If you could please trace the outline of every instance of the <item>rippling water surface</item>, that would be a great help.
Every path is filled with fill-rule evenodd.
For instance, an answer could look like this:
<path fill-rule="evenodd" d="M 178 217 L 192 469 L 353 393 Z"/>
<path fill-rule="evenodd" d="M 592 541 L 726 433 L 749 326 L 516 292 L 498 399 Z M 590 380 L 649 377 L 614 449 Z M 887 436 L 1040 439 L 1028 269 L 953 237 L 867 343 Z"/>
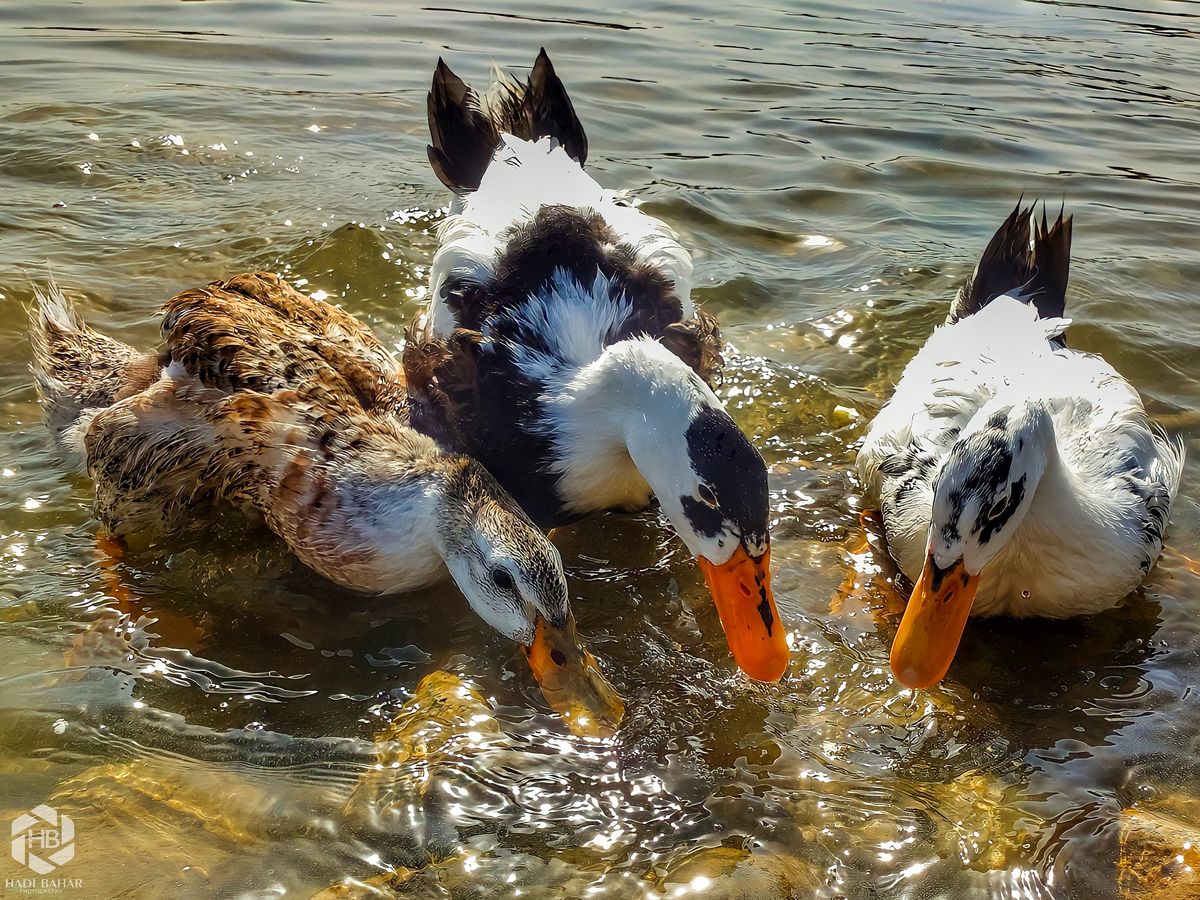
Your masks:
<path fill-rule="evenodd" d="M 851 473 L 856 440 L 1018 196 L 1065 200 L 1077 219 L 1071 288 L 1072 344 L 1104 354 L 1141 388 L 1154 415 L 1194 445 L 1200 405 L 1196 285 L 1200 278 L 1200 14 L 1193 4 L 924 3 L 632 4 L 336 2 L 38 3 L 0 7 L 0 527 L 0 815 L 48 802 L 76 819 L 76 859 L 55 874 L 84 880 L 73 896 L 215 896 L 628 897 L 1190 897 L 1191 836 L 1200 834 L 1199 580 L 1178 553 L 1195 554 L 1200 489 L 1189 464 L 1163 564 L 1123 607 L 1083 622 L 973 622 L 948 681 L 916 696 L 895 686 L 885 664 L 896 617 L 886 557 L 861 545 L 863 497 Z M 780 686 L 757 686 L 734 674 L 714 611 L 686 554 L 655 516 L 594 518 L 559 537 L 582 630 L 627 699 L 627 722 L 613 742 L 571 738 L 543 705 L 514 646 L 488 633 L 452 589 L 368 602 L 311 576 L 270 536 L 234 520 L 102 565 L 87 483 L 56 459 L 30 384 L 23 309 L 49 269 L 95 324 L 134 344 L 156 340 L 155 307 L 175 291 L 250 268 L 273 268 L 341 303 L 392 343 L 421 302 L 443 194 L 425 163 L 425 90 L 438 55 L 476 82 L 496 63 L 526 67 L 546 44 L 589 132 L 592 170 L 605 185 L 628 187 L 695 248 L 699 299 L 722 319 L 735 352 L 723 395 L 770 463 L 778 598 L 794 638 L 794 664 Z"/>

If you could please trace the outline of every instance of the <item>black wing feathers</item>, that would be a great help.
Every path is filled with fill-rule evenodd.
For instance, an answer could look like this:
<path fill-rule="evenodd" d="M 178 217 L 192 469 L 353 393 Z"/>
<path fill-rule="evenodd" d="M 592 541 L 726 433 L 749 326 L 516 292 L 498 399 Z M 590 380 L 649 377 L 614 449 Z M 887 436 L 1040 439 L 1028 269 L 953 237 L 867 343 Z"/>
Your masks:
<path fill-rule="evenodd" d="M 582 165 L 586 161 L 587 139 L 563 83 L 558 77 L 546 52 L 541 49 L 528 82 L 503 82 L 495 99 L 485 107 L 478 94 L 439 60 L 428 97 L 428 116 L 431 140 L 428 150 L 430 164 L 441 181 L 454 192 L 467 192 L 477 189 L 498 146 L 502 131 L 530 141 L 549 136 L 558 141 L 570 156 Z"/>
<path fill-rule="evenodd" d="M 987 244 L 974 271 L 960 290 L 952 306 L 947 321 L 952 323 L 981 310 L 996 297 L 1013 293 L 1036 307 L 1040 318 L 1061 317 L 1065 314 L 1065 293 L 1069 276 L 1072 218 L 1063 218 L 1063 210 L 1052 225 L 1048 222 L 1044 205 L 1041 223 L 1033 218 L 1034 204 L 1022 209 L 1019 202 Z"/>
<path fill-rule="evenodd" d="M 1069 217 L 1064 220 L 1062 209 L 1052 227 L 1048 224 L 1044 205 L 1041 225 L 1035 223 L 1033 247 L 1033 256 L 1035 271 L 1030 285 L 1029 298 L 1038 309 L 1040 318 L 1063 317 L 1065 313 L 1065 294 L 1069 277 L 1072 230 L 1073 219 Z"/>
<path fill-rule="evenodd" d="M 427 149 L 430 164 L 443 184 L 455 191 L 476 190 L 500 140 L 496 127 L 483 109 L 477 94 L 439 59 L 427 101 L 431 143 Z"/>
<path fill-rule="evenodd" d="M 581 165 L 585 165 L 587 154 L 587 138 L 581 123 L 576 115 L 565 87 L 555 72 L 552 64 L 543 47 L 540 52 L 533 68 L 523 104 L 528 133 L 517 135 L 528 140 L 534 140 L 546 136 L 554 137 L 564 148 L 567 153 Z"/>

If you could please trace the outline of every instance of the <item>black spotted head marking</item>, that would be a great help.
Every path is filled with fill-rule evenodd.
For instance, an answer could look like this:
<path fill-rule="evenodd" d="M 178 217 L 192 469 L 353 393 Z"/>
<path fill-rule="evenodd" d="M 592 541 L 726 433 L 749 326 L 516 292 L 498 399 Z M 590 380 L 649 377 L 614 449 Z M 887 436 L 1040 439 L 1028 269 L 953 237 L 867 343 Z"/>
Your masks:
<path fill-rule="evenodd" d="M 707 406 L 701 408 L 694 417 L 686 433 L 686 442 L 691 466 L 699 477 L 701 485 L 699 496 L 684 496 L 680 498 L 685 516 L 698 535 L 715 539 L 728 532 L 743 544 L 752 556 L 758 557 L 767 549 L 769 502 L 766 467 L 762 457 L 725 411 Z"/>
<path fill-rule="evenodd" d="M 983 525 L 991 523 L 987 537 L 1003 526 L 1003 521 L 989 520 L 995 498 L 1006 493 L 1013 457 L 1007 437 L 1001 427 L 993 427 L 991 422 L 1004 414 L 998 413 L 989 420 L 988 427 L 959 441 L 952 450 L 951 457 L 939 480 L 939 487 L 943 489 L 948 513 L 938 522 L 943 540 L 951 546 L 961 540 L 964 530 L 970 533 L 978 532 Z"/>
<path fill-rule="evenodd" d="M 976 573 L 1003 547 L 1022 520 L 1046 463 L 1045 438 L 1053 439 L 1053 426 L 1046 411 L 1032 406 L 997 409 L 982 420 L 984 424 L 956 442 L 935 480 L 930 542 L 941 564 L 960 558 L 965 559 L 969 571 Z"/>
<path fill-rule="evenodd" d="M 981 509 L 976 519 L 975 528 L 981 544 L 987 544 L 997 532 L 1009 522 L 1023 501 L 1027 476 L 1023 474 L 1011 483 L 1006 501 L 1002 495 L 997 497 L 990 509 Z"/>

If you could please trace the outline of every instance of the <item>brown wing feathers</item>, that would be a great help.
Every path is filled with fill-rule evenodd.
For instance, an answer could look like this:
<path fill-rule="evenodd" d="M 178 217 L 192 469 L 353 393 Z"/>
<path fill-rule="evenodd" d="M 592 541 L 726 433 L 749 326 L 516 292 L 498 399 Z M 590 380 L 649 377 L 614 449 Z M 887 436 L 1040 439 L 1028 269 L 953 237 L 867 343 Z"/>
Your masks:
<path fill-rule="evenodd" d="M 314 465 L 319 469 L 349 448 L 354 458 L 412 450 L 404 436 L 404 383 L 399 363 L 365 326 L 335 307 L 303 296 L 274 274 L 253 273 L 178 294 L 163 306 L 166 350 L 158 359 L 168 370 L 148 386 L 127 384 L 107 393 L 97 411 L 82 423 L 88 467 L 97 485 L 96 513 L 111 531 L 122 534 L 175 523 L 201 504 L 223 498 L 256 508 L 270 519 L 281 501 L 287 515 L 300 516 L 297 475 Z M 321 494 L 316 470 L 302 492 L 309 500 Z M 287 531 L 282 518 L 272 526 Z"/>
<path fill-rule="evenodd" d="M 715 389 L 721 384 L 724 363 L 720 330 L 716 318 L 697 308 L 695 317 L 668 326 L 659 339 L 666 347 L 699 375 L 711 387 Z"/>
<path fill-rule="evenodd" d="M 476 364 L 477 355 L 485 338 L 479 332 L 458 328 L 448 339 L 440 339 L 420 327 L 412 326 L 406 331 L 403 363 L 407 380 L 408 409 L 411 426 L 446 447 L 466 453 L 469 445 L 462 428 L 464 418 L 474 405 L 478 375 Z"/>
<path fill-rule="evenodd" d="M 344 403 L 350 397 L 367 412 L 399 407 L 403 397 L 403 375 L 398 361 L 362 323 L 332 305 L 316 301 L 294 290 L 286 281 L 270 273 L 252 273 L 180 293 L 164 304 L 162 329 L 169 356 L 207 386 L 232 391 L 247 389 L 267 393 L 290 387 L 324 403 Z"/>

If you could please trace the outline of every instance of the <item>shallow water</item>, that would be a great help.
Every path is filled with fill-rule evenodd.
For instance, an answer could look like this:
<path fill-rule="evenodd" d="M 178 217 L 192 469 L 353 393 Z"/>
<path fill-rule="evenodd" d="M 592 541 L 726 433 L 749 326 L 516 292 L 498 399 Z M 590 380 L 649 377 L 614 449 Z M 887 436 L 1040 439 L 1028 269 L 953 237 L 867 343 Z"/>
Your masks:
<path fill-rule="evenodd" d="M 0 386 L 0 815 L 52 800 L 76 817 L 78 856 L 55 874 L 85 881 L 73 896 L 308 896 L 331 884 L 439 861 L 412 880 L 374 888 L 421 896 L 780 896 L 863 897 L 1116 897 L 1122 811 L 1134 807 L 1200 830 L 1199 706 L 1192 687 L 1200 673 L 1199 580 L 1172 554 L 1122 607 L 1084 622 L 973 622 L 947 682 L 915 697 L 893 684 L 885 664 L 894 623 L 880 580 L 842 600 L 847 575 L 866 583 L 885 557 L 855 554 L 864 499 L 850 473 L 856 439 L 1019 195 L 1066 201 L 1076 220 L 1070 307 L 1073 345 L 1103 353 L 1140 387 L 1155 415 L 1194 444 L 1200 407 L 1194 286 L 1200 278 L 1199 15 L 1192 4 L 1159 2 L 1141 10 L 1070 3 L 965 3 L 657 4 L 652 11 L 536 2 L 431 8 L 389 2 L 112 3 L 0 7 Z M 736 353 L 722 393 L 771 466 L 777 599 L 793 633 L 794 664 L 780 686 L 759 687 L 734 674 L 714 611 L 686 554 L 655 516 L 598 518 L 565 530 L 560 538 L 581 629 L 627 699 L 627 722 L 612 743 L 571 738 L 543 705 L 514 646 L 488 633 L 452 589 L 367 602 L 307 574 L 271 537 L 233 520 L 131 555 L 116 570 L 99 564 L 87 481 L 64 470 L 42 425 L 30 380 L 23 306 L 49 269 L 95 324 L 132 343 L 154 342 L 156 305 L 177 290 L 251 268 L 272 268 L 340 302 L 393 343 L 420 302 L 443 194 L 425 163 L 424 95 L 438 54 L 468 79 L 483 81 L 492 62 L 527 66 L 544 43 L 573 94 L 600 181 L 629 188 L 696 248 L 698 298 L 721 318 Z M 474 729 L 394 760 L 399 800 L 380 814 L 362 779 L 378 762 L 371 741 L 437 669 L 449 670 L 487 698 Z M 1170 545 L 1194 556 L 1200 513 L 1193 461 L 1173 516 Z M 23 874 L 6 856 L 0 877 Z"/>

